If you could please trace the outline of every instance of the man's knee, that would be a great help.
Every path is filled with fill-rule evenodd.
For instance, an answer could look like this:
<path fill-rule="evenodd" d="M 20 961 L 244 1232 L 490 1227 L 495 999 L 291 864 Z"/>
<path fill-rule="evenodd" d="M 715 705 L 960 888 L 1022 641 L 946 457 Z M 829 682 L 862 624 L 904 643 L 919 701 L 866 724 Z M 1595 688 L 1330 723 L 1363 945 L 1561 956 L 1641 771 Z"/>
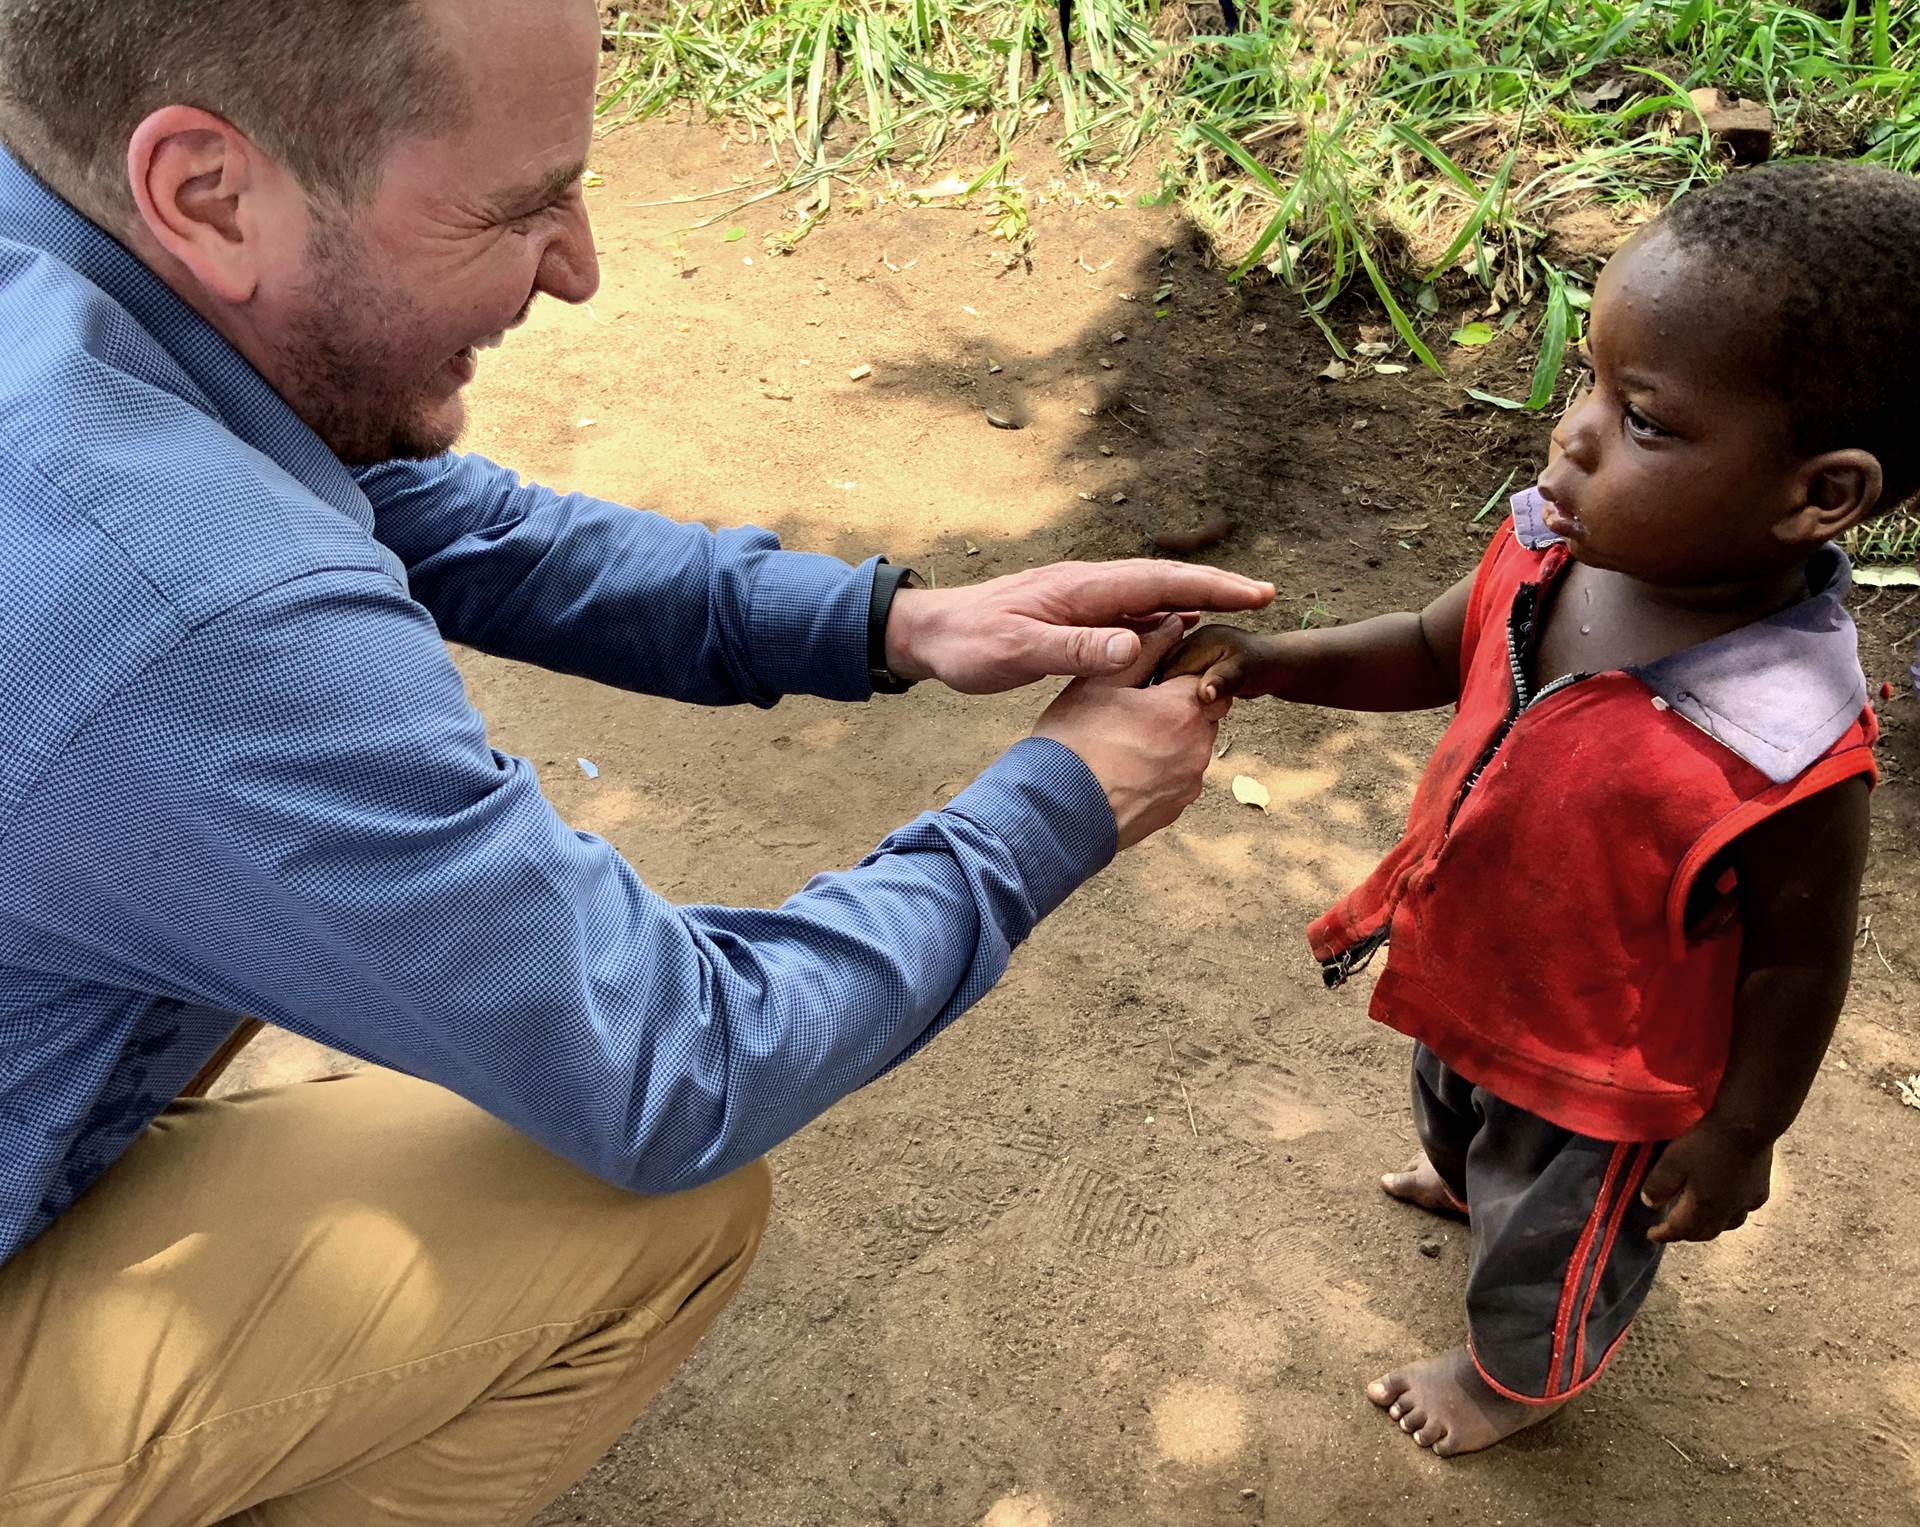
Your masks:
<path fill-rule="evenodd" d="M 764 1158 L 753 1161 L 700 1191 L 713 1191 L 717 1196 L 718 1239 L 719 1245 L 737 1247 L 736 1257 L 743 1264 L 749 1264 L 757 1252 L 770 1216 L 772 1185 L 770 1171 Z"/>
<path fill-rule="evenodd" d="M 683 1303 L 728 1298 L 743 1279 L 758 1250 L 771 1210 L 771 1176 L 764 1160 L 756 1160 L 713 1182 L 672 1195 L 626 1198 L 633 1216 L 632 1261 L 626 1277 L 639 1280 L 642 1299 L 664 1320 Z"/>

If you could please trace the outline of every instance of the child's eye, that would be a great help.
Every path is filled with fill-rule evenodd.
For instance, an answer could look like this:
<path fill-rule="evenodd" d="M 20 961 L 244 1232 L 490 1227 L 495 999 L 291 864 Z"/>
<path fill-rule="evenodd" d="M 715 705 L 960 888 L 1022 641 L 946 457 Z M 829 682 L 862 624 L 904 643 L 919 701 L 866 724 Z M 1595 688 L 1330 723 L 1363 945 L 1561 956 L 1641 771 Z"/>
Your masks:
<path fill-rule="evenodd" d="M 1623 413 L 1629 428 L 1637 434 L 1651 438 L 1657 438 L 1667 433 L 1651 420 L 1632 404 L 1623 404 Z"/>

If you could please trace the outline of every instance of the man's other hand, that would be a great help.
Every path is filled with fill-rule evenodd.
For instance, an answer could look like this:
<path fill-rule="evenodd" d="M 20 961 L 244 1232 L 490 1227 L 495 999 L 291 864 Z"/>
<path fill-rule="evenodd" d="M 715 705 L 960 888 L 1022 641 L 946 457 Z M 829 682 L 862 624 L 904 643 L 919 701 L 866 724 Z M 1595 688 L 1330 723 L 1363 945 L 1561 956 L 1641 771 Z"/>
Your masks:
<path fill-rule="evenodd" d="M 905 680 L 933 678 L 964 694 L 999 693 L 1055 675 L 1113 679 L 1139 667 L 1144 631 L 1152 631 L 1167 612 L 1233 612 L 1262 608 L 1274 598 L 1274 586 L 1215 568 L 1148 559 L 1098 563 L 1060 563 L 953 589 L 903 589 L 895 595 L 885 638 L 887 670 Z"/>
<path fill-rule="evenodd" d="M 1184 623 L 1171 615 L 1141 640 L 1133 665 L 1107 680 L 1079 679 L 1066 687 L 1039 719 L 1033 735 L 1051 738 L 1069 747 L 1089 766 L 1106 794 L 1116 819 L 1119 849 L 1126 849 L 1173 822 L 1201 793 L 1203 776 L 1212 757 L 1219 723 L 1232 706 L 1229 699 L 1202 702 L 1197 677 L 1182 677 L 1147 688 L 1137 688 L 1179 639 Z"/>

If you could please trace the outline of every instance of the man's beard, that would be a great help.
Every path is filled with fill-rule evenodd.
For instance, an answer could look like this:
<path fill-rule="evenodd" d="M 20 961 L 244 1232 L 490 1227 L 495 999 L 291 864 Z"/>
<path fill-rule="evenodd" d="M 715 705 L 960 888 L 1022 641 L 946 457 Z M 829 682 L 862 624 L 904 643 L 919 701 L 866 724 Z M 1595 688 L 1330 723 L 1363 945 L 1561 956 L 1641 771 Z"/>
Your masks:
<path fill-rule="evenodd" d="M 359 466 L 400 459 L 422 460 L 445 453 L 457 442 L 462 424 L 442 418 L 448 398 L 440 373 L 448 357 L 423 357 L 408 345 L 408 337 L 420 331 L 410 302 L 375 278 L 363 246 L 341 214 L 316 208 L 308 252 L 312 273 L 303 310 L 293 323 L 286 373 L 290 405 L 346 465 Z"/>

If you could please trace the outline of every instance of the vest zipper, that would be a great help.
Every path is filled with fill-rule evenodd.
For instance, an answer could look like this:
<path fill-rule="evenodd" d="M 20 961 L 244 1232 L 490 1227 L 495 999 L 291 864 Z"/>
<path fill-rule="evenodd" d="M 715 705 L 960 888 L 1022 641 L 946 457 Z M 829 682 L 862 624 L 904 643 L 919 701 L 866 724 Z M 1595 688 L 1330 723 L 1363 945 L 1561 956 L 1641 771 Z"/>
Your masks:
<path fill-rule="evenodd" d="M 1450 807 L 1442 837 L 1449 833 L 1466 800 L 1513 730 L 1519 719 L 1536 705 L 1590 676 L 1581 672 L 1563 675 L 1536 692 L 1531 691 L 1528 677 L 1540 634 L 1539 610 L 1543 589 L 1541 584 L 1522 584 L 1509 617 L 1506 635 L 1508 661 L 1512 682 L 1512 696 L 1506 717 L 1471 770 Z"/>
<path fill-rule="evenodd" d="M 1466 778 L 1450 808 L 1442 833 L 1443 840 L 1449 835 L 1460 810 L 1522 715 L 1538 704 L 1590 676 L 1581 672 L 1561 676 L 1537 692 L 1531 692 L 1528 677 L 1540 633 L 1538 618 L 1543 586 L 1532 582 L 1519 588 L 1507 622 L 1506 647 L 1512 682 L 1512 695 L 1508 713 Z M 1390 922 L 1322 964 L 1323 983 L 1331 990 L 1344 984 L 1354 972 L 1363 969 L 1390 939 Z"/>
<path fill-rule="evenodd" d="M 1325 986 L 1329 989 L 1335 989 L 1345 984 L 1352 974 L 1365 968 L 1377 951 L 1387 943 L 1390 935 L 1390 924 L 1383 926 L 1365 938 L 1341 951 L 1334 960 L 1323 963 L 1321 972 Z"/>

